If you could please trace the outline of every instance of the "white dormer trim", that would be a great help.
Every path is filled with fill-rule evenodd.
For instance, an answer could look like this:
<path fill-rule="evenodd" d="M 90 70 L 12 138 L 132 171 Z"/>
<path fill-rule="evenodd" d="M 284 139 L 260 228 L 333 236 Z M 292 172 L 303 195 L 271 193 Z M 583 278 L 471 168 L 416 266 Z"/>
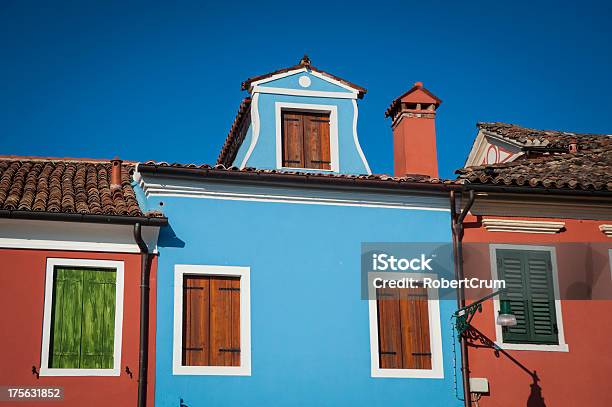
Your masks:
<path fill-rule="evenodd" d="M 358 112 L 358 108 L 356 100 L 352 100 L 354 110 L 353 119 L 353 136 L 355 145 L 357 149 L 359 155 L 365 167 L 367 174 L 370 175 L 372 174 L 371 170 L 362 149 L 358 139 L 357 130 Z"/>
<path fill-rule="evenodd" d="M 325 81 L 338 86 L 354 94 L 356 99 L 359 92 L 359 90 L 321 73 L 313 70 L 309 70 L 305 67 L 304 67 L 286 72 L 273 75 L 272 76 L 255 81 L 250 84 L 251 92 L 253 93 L 257 92 L 264 93 L 279 93 L 277 92 L 265 92 L 261 90 L 263 88 L 259 85 L 300 73 L 305 72 Z M 281 89 L 285 91 L 290 90 L 283 88 L 275 88 L 265 87 L 265 89 Z M 321 93 L 344 94 L 343 92 L 321 92 Z M 328 97 L 340 97 L 338 96 L 325 96 Z"/>
<path fill-rule="evenodd" d="M 317 91 L 309 90 L 293 89 L 285 88 L 269 87 L 255 86 L 252 90 L 253 95 L 260 93 L 275 94 L 281 95 L 296 96 L 318 97 L 325 98 L 352 99 L 357 99 L 357 93 L 349 92 Z"/>
<path fill-rule="evenodd" d="M 339 81 L 319 72 L 311 70 L 307 72 L 310 73 L 310 74 L 323 80 L 331 83 L 352 92 L 357 93 L 359 92 L 359 90 L 354 88 Z"/>
<path fill-rule="evenodd" d="M 248 161 L 251 156 L 254 149 L 258 141 L 260 130 L 260 122 L 258 104 L 259 94 L 254 94 L 252 98 L 251 109 L 251 119 L 252 133 L 251 142 L 247 151 L 240 165 L 239 169 L 244 169 L 246 166 Z"/>
<path fill-rule="evenodd" d="M 482 223 L 488 232 L 507 232 L 522 233 L 545 234 L 557 234 L 565 226 L 565 222 L 537 221 L 503 219 L 489 219 L 491 218 L 482 220 Z"/>
<path fill-rule="evenodd" d="M 612 237 L 612 224 L 603 224 L 599 226 L 600 231 L 606 235 L 608 237 Z"/>
<path fill-rule="evenodd" d="M 250 87 L 252 88 L 258 85 L 269 82 L 275 80 L 287 77 L 302 72 L 307 72 L 306 68 L 301 68 L 293 70 L 282 73 L 276 74 L 266 78 L 251 82 Z"/>
<path fill-rule="evenodd" d="M 276 138 L 276 169 L 285 169 L 282 164 L 282 109 L 293 109 L 303 111 L 326 112 L 330 113 L 330 146 L 331 170 L 315 170 L 323 172 L 340 172 L 338 138 L 338 107 L 334 105 L 305 104 L 300 103 L 275 102 L 275 116 Z M 296 168 L 285 168 L 288 170 L 296 170 Z"/>

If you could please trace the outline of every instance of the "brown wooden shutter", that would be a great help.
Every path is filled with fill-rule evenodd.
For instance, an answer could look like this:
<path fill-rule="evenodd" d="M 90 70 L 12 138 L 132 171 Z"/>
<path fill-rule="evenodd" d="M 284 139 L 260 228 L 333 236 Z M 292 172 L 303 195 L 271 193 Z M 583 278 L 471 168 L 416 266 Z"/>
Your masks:
<path fill-rule="evenodd" d="M 431 369 L 431 358 L 430 343 L 427 292 L 426 288 L 415 288 L 413 289 L 401 289 L 400 309 L 400 316 L 402 333 L 403 363 L 403 368 L 408 369 Z"/>
<path fill-rule="evenodd" d="M 399 300 L 399 293 L 397 289 L 383 288 L 377 288 L 378 312 L 379 356 L 379 368 L 398 369 L 402 367 L 402 354 L 401 331 Z"/>
<path fill-rule="evenodd" d="M 209 365 L 209 340 L 210 336 L 209 323 L 209 307 L 210 299 L 209 292 L 210 282 L 209 277 L 190 276 L 186 276 L 184 282 L 183 288 L 184 308 L 183 319 L 184 317 L 183 330 L 183 365 L 190 366 L 204 366 Z"/>
<path fill-rule="evenodd" d="M 330 141 L 329 114 L 318 114 L 313 113 L 304 115 L 304 139 L 305 161 L 306 168 L 321 169 L 331 169 L 330 150 Z"/>
<path fill-rule="evenodd" d="M 226 277 L 216 277 L 211 279 L 210 334 L 211 350 L 210 357 L 211 365 L 218 366 L 240 366 L 240 308 L 240 290 L 239 279 Z"/>
<path fill-rule="evenodd" d="M 379 349 L 379 368 L 394 369 L 431 369 L 431 358 L 428 311 L 427 292 L 425 288 L 404 289 L 394 288 L 378 288 L 377 293 L 378 319 Z"/>
<path fill-rule="evenodd" d="M 286 111 L 282 113 L 282 119 L 283 167 L 319 169 L 331 169 L 330 140 L 330 115 L 327 113 L 315 113 Z"/>
<path fill-rule="evenodd" d="M 303 134 L 304 134 L 303 117 L 300 113 L 287 112 L 283 112 L 282 115 L 283 130 L 282 134 L 283 156 L 283 167 L 305 168 L 304 155 L 303 147 L 304 143 Z"/>
<path fill-rule="evenodd" d="M 188 366 L 240 366 L 240 279 L 232 277 L 186 276 L 184 280 L 183 365 Z"/>

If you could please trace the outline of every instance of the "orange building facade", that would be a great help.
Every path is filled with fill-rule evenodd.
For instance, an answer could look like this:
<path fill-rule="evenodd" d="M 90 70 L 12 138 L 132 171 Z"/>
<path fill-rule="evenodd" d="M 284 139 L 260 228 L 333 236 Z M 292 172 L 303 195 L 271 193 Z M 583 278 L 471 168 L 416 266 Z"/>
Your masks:
<path fill-rule="evenodd" d="M 463 269 L 466 278 L 505 279 L 506 292 L 482 303 L 482 312 L 477 312 L 471 322 L 474 328 L 468 332 L 469 374 L 473 405 L 487 407 L 516 406 L 540 407 L 549 406 L 612 406 L 612 393 L 609 389 L 609 374 L 612 370 L 612 348 L 608 345 L 612 331 L 612 207 L 605 183 L 609 154 L 609 137 L 537 131 L 504 124 L 480 124 L 480 131 L 494 143 L 511 143 L 518 140 L 523 144 L 519 158 L 512 162 L 481 165 L 482 157 L 472 152 L 471 163 L 459 172 L 467 187 L 475 191 L 473 205 L 464 222 L 463 246 Z M 500 300 L 508 301 L 517 320 L 516 327 L 503 327 L 495 323 L 502 304 Z M 492 291 L 466 290 L 466 302 L 474 302 Z M 538 143 L 537 152 L 524 147 Z M 483 155 L 491 149 L 479 144 Z"/>
<path fill-rule="evenodd" d="M 27 406 L 56 401 L 63 406 L 152 406 L 154 402 L 156 281 L 157 277 L 157 239 L 159 228 L 168 222 L 158 213 L 142 213 L 130 182 L 130 166 L 117 161 L 109 162 L 51 159 L 0 159 L 0 168 L 4 174 L 0 182 L 0 286 L 2 290 L 0 301 L 2 333 L 0 337 L 0 383 L 4 386 L 1 401 Z"/>

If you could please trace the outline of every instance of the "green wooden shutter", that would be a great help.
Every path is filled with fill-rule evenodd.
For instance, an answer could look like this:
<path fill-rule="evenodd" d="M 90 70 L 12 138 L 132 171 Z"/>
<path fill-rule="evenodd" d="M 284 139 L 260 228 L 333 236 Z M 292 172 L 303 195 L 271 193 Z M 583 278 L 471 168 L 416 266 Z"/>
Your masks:
<path fill-rule="evenodd" d="M 558 340 L 552 276 L 552 266 L 549 252 L 500 249 L 497 253 L 497 262 L 499 277 L 506 281 L 506 293 L 503 298 L 509 300 L 512 312 L 517 317 L 517 325 L 513 327 L 503 327 L 503 342 L 514 343 L 556 344 Z"/>
<path fill-rule="evenodd" d="M 97 269 L 84 269 L 57 267 L 54 273 L 54 288 L 52 312 L 52 323 L 49 368 L 113 368 L 114 345 L 116 274 L 115 270 Z"/>
<path fill-rule="evenodd" d="M 57 268 L 54 273 L 54 289 L 52 311 L 52 323 L 49 368 L 78 368 L 80 361 L 81 329 L 82 313 L 82 269 Z"/>
<path fill-rule="evenodd" d="M 83 271 L 83 309 L 80 368 L 107 369 L 113 367 L 114 336 L 115 318 L 115 292 L 116 272 L 107 270 L 94 270 L 90 269 Z"/>
<path fill-rule="evenodd" d="M 549 252 L 537 251 L 530 251 L 526 253 L 527 259 L 528 280 L 531 297 L 531 303 L 529 308 L 532 332 L 531 340 L 535 343 L 550 344 L 558 344 L 558 332 L 556 320 L 556 315 L 554 291 L 552 276 L 552 266 Z"/>

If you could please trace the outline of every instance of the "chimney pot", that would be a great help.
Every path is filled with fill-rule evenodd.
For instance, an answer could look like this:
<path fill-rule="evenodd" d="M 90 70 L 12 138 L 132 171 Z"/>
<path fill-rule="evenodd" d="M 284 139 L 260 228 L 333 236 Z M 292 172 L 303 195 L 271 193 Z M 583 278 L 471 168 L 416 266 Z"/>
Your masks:
<path fill-rule="evenodd" d="M 578 151 L 578 147 L 577 140 L 573 139 L 574 140 L 570 140 L 569 144 L 569 148 L 568 149 L 570 153 L 575 153 Z"/>
<path fill-rule="evenodd" d="M 423 83 L 419 81 L 418 81 L 414 83 L 414 86 L 421 88 L 423 87 Z"/>
<path fill-rule="evenodd" d="M 121 179 L 122 162 L 123 161 L 116 157 L 111 161 L 111 190 L 117 190 L 121 189 L 122 180 Z"/>

